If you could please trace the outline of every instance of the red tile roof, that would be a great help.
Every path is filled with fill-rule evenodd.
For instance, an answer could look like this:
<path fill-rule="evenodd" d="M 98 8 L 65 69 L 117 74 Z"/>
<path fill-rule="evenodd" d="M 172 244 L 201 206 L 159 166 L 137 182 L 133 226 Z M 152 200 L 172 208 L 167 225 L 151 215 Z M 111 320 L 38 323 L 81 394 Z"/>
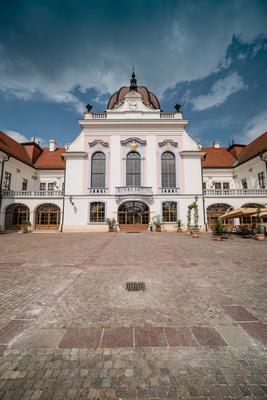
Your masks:
<path fill-rule="evenodd" d="M 267 150 L 267 131 L 261 135 L 244 147 L 238 158 L 238 163 L 240 164 L 262 153 Z"/>
<path fill-rule="evenodd" d="M 62 148 L 58 148 L 54 151 L 53 152 L 49 151 L 49 148 L 43 148 L 43 151 L 35 163 L 35 167 L 38 169 L 64 169 L 65 167 L 65 162 L 62 158 L 61 154 L 66 151 L 64 147 Z"/>
<path fill-rule="evenodd" d="M 231 168 L 236 160 L 228 150 L 228 148 L 224 147 L 217 148 L 209 147 L 203 147 L 202 149 L 206 154 L 202 160 L 202 164 L 203 168 Z"/>
<path fill-rule="evenodd" d="M 31 149 L 32 143 L 24 143 L 26 144 L 19 143 L 4 133 L 0 131 L 0 150 L 25 163 L 35 168 L 40 169 L 65 169 L 65 161 L 62 159 L 61 154 L 66 151 L 63 147 L 59 148 L 52 152 L 49 151 L 49 148 L 42 148 L 36 144 L 40 151 L 33 158 L 33 150 Z"/>
<path fill-rule="evenodd" d="M 19 143 L 4 133 L 0 131 L 0 150 L 14 157 L 27 164 L 31 165 L 31 161 L 28 154 L 26 150 L 21 143 Z"/>

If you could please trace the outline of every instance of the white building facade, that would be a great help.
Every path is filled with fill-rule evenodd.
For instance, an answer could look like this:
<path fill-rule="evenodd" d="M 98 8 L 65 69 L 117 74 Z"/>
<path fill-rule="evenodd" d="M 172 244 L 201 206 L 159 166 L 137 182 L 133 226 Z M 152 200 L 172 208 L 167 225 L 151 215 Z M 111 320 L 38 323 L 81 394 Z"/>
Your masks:
<path fill-rule="evenodd" d="M 49 149 L 41 149 L 38 145 L 31 143 L 19 145 L 9 141 L 5 147 L 0 144 L 1 192 L 0 225 L 2 230 L 14 228 L 25 218 L 29 218 L 33 229 L 54 229 L 66 232 L 74 231 L 85 232 L 107 230 L 106 218 L 115 218 L 121 230 L 147 230 L 155 218 L 160 217 L 163 230 L 175 230 L 178 218 L 186 227 L 188 206 L 195 202 L 198 206 L 198 224 L 203 230 L 212 225 L 217 217 L 230 208 L 240 207 L 246 204 L 258 204 L 263 207 L 267 205 L 266 175 L 267 133 L 258 137 L 256 145 L 233 145 L 228 148 L 222 148 L 217 141 L 211 148 L 202 148 L 188 135 L 186 128 L 188 121 L 184 119 L 178 104 L 175 112 L 162 112 L 157 97 L 142 86 L 138 86 L 133 73 L 130 87 L 123 87 L 110 98 L 106 111 L 102 112 L 92 112 L 90 105 L 79 122 L 81 132 L 65 149 L 58 149 L 52 140 Z M 8 173 L 13 177 L 8 185 Z M 22 211 L 16 211 L 16 205 L 21 207 Z"/>

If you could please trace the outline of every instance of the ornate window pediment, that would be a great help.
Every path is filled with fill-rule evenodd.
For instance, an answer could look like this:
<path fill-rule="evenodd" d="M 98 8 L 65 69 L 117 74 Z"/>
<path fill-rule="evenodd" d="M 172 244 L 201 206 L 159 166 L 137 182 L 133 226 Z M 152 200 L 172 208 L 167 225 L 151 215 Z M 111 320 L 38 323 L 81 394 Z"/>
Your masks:
<path fill-rule="evenodd" d="M 145 140 L 143 140 L 139 138 L 133 137 L 129 138 L 128 138 L 124 140 L 121 140 L 121 145 L 126 146 L 124 145 L 132 144 L 136 143 L 142 145 L 146 145 L 147 141 Z"/>
<path fill-rule="evenodd" d="M 174 141 L 171 139 L 167 139 L 163 140 L 163 141 L 159 143 L 159 147 L 170 146 L 174 147 L 178 147 L 178 143 Z"/>
<path fill-rule="evenodd" d="M 104 141 L 101 139 L 95 139 L 95 140 L 89 143 L 89 145 L 91 148 L 96 146 L 101 147 L 99 146 L 105 147 L 109 147 L 109 143 Z"/>

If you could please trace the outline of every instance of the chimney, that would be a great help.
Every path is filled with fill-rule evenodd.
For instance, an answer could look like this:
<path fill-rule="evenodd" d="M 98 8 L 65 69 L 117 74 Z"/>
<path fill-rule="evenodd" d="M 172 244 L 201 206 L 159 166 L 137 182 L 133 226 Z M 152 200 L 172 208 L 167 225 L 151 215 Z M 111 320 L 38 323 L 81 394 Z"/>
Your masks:
<path fill-rule="evenodd" d="M 54 139 L 50 139 L 49 146 L 49 150 L 50 152 L 54 152 L 55 151 L 57 147 L 56 140 Z"/>
<path fill-rule="evenodd" d="M 215 148 L 220 148 L 221 146 L 220 142 L 218 141 L 213 141 L 212 143 L 212 147 Z"/>

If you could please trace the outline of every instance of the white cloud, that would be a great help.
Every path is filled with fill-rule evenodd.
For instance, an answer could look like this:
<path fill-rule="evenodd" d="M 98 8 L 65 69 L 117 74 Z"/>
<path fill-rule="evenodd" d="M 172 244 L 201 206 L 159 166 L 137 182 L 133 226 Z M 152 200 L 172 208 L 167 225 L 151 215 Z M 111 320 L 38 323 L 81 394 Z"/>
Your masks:
<path fill-rule="evenodd" d="M 221 79 L 214 83 L 210 91 L 207 95 L 202 95 L 195 98 L 191 100 L 194 110 L 199 111 L 213 107 L 219 106 L 225 102 L 229 96 L 239 91 L 247 88 L 242 79 L 235 71 L 223 79 Z"/>
<path fill-rule="evenodd" d="M 147 85 L 160 98 L 167 88 L 173 88 L 179 82 L 203 79 L 215 71 L 229 67 L 231 60 L 226 58 L 226 51 L 234 35 L 246 43 L 250 43 L 257 37 L 266 31 L 266 14 L 261 8 L 259 2 L 238 1 L 218 2 L 203 0 L 199 3 L 189 0 L 180 4 L 176 2 L 167 5 L 151 7 L 149 24 L 147 18 L 147 10 L 143 2 L 133 4 L 133 13 L 128 2 L 120 3 L 121 21 L 115 11 L 116 18 L 111 17 L 108 10 L 103 11 L 102 7 L 94 6 L 91 13 L 85 13 L 83 7 L 80 15 L 75 4 L 75 17 L 67 20 L 61 10 L 56 14 L 46 6 L 24 7 L 24 13 L 15 29 L 9 25 L 12 35 L 0 35 L 0 91 L 12 94 L 23 100 L 27 100 L 41 94 L 47 100 L 68 105 L 80 112 L 84 105 L 73 92 L 76 87 L 83 92 L 93 87 L 101 95 L 113 92 L 129 82 L 131 65 L 135 65 L 139 84 Z M 36 14 L 39 8 L 40 14 Z"/>
<path fill-rule="evenodd" d="M 240 135 L 240 139 L 244 141 L 244 136 L 248 140 L 246 141 L 250 141 L 254 139 L 263 133 L 267 131 L 267 111 L 263 111 L 247 122 L 247 123 L 244 130 L 244 135 L 241 136 Z"/>
<path fill-rule="evenodd" d="M 3 129 L 1 130 L 16 141 L 20 143 L 27 142 L 34 140 L 42 146 L 47 146 L 47 142 L 43 139 L 39 137 L 32 138 L 28 138 L 21 133 L 16 131 L 5 129 Z"/>

